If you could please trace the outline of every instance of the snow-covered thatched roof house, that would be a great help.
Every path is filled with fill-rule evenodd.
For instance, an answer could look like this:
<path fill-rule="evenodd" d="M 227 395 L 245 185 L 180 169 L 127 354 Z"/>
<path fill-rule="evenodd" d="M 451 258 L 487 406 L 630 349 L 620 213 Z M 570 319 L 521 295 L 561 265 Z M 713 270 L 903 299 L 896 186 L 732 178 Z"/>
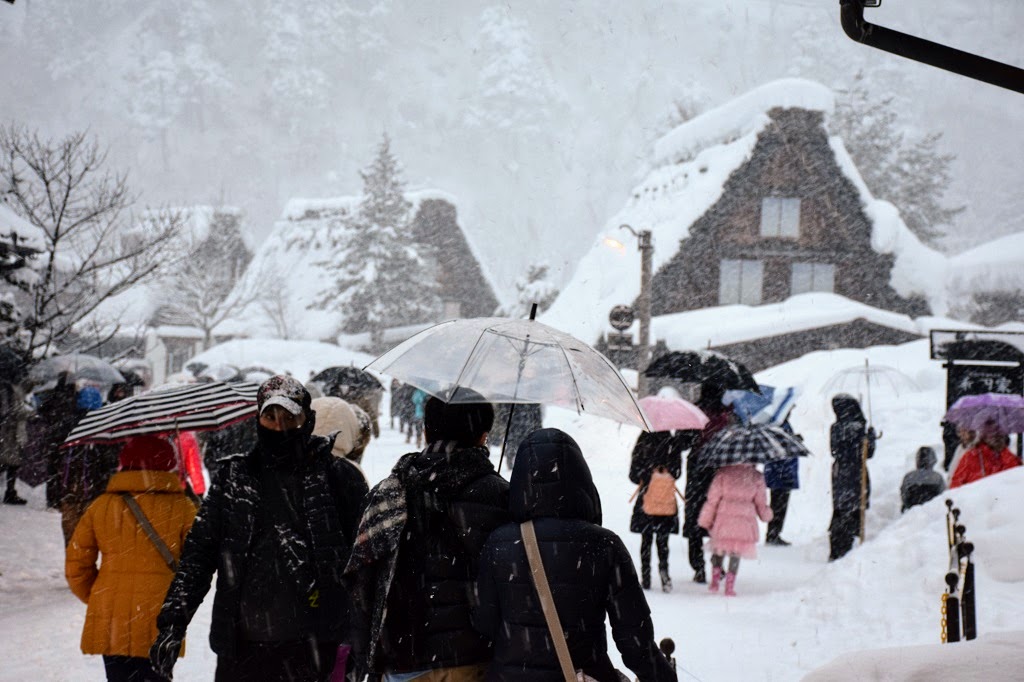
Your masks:
<path fill-rule="evenodd" d="M 238 286 L 243 290 L 259 290 L 258 299 L 222 327 L 235 335 L 322 340 L 336 340 L 343 323 L 337 311 L 316 309 L 315 304 L 335 277 L 328 264 L 345 260 L 350 237 L 349 218 L 359 209 L 360 195 L 318 199 L 291 199 L 270 234 L 260 246 Z M 406 191 L 405 197 L 412 205 L 411 242 L 425 255 L 436 253 L 445 261 L 436 269 L 445 318 L 491 315 L 499 303 L 492 279 L 457 219 L 457 202 L 451 195 L 437 190 Z"/>
<path fill-rule="evenodd" d="M 173 281 L 173 270 L 121 292 L 103 301 L 76 329 L 87 344 L 102 340 L 92 351 L 100 356 L 143 358 L 152 366 L 154 384 L 162 383 L 165 377 L 180 371 L 186 361 L 202 349 L 206 339 L 204 332 L 192 323 L 195 318 L 181 312 L 181 308 L 193 304 L 194 300 L 186 300 L 177 306 L 173 305 L 183 281 Z M 180 231 L 167 248 L 180 254 L 186 254 L 217 245 L 217 265 L 228 279 L 237 279 L 250 250 L 243 227 L 243 211 L 237 207 L 222 205 L 193 205 L 167 208 L 143 214 L 136 229 L 143 230 L 156 213 L 176 215 L 181 221 Z M 214 340 L 222 340 L 228 336 L 217 329 Z M 196 286 L 205 286 L 208 282 L 197 282 Z"/>
<path fill-rule="evenodd" d="M 988 326 L 998 325 L 1004 322 L 1024 320 L 1024 233 L 1016 233 L 990 241 L 948 259 L 948 289 L 951 309 L 958 315 Z"/>
<path fill-rule="evenodd" d="M 946 257 L 922 245 L 901 219 L 895 206 L 872 197 L 840 139 L 827 128 L 835 97 L 827 87 L 805 80 L 787 79 L 768 83 L 681 125 L 656 142 L 651 168 L 620 211 L 612 217 L 546 317 L 594 342 L 608 330 L 606 316 L 612 305 L 633 303 L 640 292 L 640 260 L 628 235 L 617 228 L 623 224 L 651 232 L 654 243 L 652 305 L 655 316 L 721 306 L 757 306 L 779 304 L 798 294 L 824 292 L 859 304 L 841 307 L 857 320 L 865 307 L 907 315 L 945 314 L 948 305 L 945 283 Z M 887 325 L 888 316 L 872 315 L 870 333 L 847 334 L 851 330 L 833 320 L 828 344 L 900 343 L 917 334 L 902 324 Z M 782 333 L 779 325 L 766 324 L 762 334 Z M 609 248 L 608 236 L 624 242 L 625 248 Z M 802 331 L 816 327 L 809 321 Z"/>
<path fill-rule="evenodd" d="M 45 236 L 42 230 L 22 218 L 0 199 L 0 274 L 25 267 L 27 257 L 44 252 L 46 243 Z"/>

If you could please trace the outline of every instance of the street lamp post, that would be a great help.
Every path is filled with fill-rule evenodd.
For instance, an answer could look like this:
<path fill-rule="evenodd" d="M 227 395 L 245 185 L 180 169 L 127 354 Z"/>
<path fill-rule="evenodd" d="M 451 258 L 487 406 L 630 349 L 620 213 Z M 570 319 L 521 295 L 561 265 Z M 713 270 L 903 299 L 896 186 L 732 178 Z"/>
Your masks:
<path fill-rule="evenodd" d="M 637 361 L 637 392 L 639 398 L 648 395 L 648 383 L 644 371 L 649 363 L 650 357 L 651 286 L 652 270 L 652 256 L 653 248 L 650 230 L 636 230 L 626 223 L 619 228 L 627 230 L 638 239 L 638 249 L 641 253 L 641 285 L 638 300 L 639 333 Z"/>

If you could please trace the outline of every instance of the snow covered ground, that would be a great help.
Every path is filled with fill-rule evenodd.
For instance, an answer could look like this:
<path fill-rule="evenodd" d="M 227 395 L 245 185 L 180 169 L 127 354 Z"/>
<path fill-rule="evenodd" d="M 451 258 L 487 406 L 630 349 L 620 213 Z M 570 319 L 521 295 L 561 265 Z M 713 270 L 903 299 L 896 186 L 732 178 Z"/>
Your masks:
<path fill-rule="evenodd" d="M 692 583 L 682 538 L 670 540 L 673 593 L 648 592 L 658 637 L 674 637 L 681 680 L 796 680 L 840 658 L 814 676 L 816 680 L 908 679 L 914 666 L 931 666 L 919 679 L 967 679 L 983 673 L 983 679 L 1019 679 L 1024 625 L 1024 535 L 1019 530 L 1024 511 L 1024 468 L 954 491 L 968 535 L 976 547 L 978 629 L 982 637 L 976 643 L 940 646 L 939 610 L 947 559 L 943 498 L 900 515 L 898 488 L 918 446 L 939 443 L 938 423 L 945 399 L 941 363 L 929 361 L 926 341 L 901 346 L 813 353 L 757 375 L 762 383 L 797 386 L 802 393 L 792 421 L 816 456 L 801 463 L 801 489 L 793 493 L 784 536 L 794 543 L 790 548 L 759 547 L 759 558 L 742 564 L 735 600 L 707 594 L 705 587 Z M 85 609 L 67 590 L 63 577 L 59 514 L 43 510 L 42 489 L 28 491 L 28 508 L 0 506 L 0 680 L 64 681 L 103 678 L 100 658 L 80 655 L 78 645 Z M 835 372 L 862 367 L 867 356 L 872 366 L 885 365 L 913 380 L 872 383 L 873 423 L 884 433 L 870 467 L 874 490 L 866 543 L 838 562 L 828 564 L 827 529 L 830 513 L 829 455 L 827 447 L 830 389 L 838 385 L 868 398 L 854 371 L 834 379 Z M 633 486 L 625 476 L 636 429 L 551 408 L 545 424 L 565 429 L 581 443 L 602 495 L 605 524 L 620 534 L 638 558 L 640 538 L 627 532 Z M 177 680 L 211 680 L 216 659 L 208 649 L 209 596 L 190 628 L 188 655 L 176 667 Z M 401 435 L 386 426 L 367 451 L 363 467 L 372 483 L 385 476 L 397 457 L 409 449 Z M 949 665 L 979 665 L 999 653 L 1005 664 L 958 671 Z"/>

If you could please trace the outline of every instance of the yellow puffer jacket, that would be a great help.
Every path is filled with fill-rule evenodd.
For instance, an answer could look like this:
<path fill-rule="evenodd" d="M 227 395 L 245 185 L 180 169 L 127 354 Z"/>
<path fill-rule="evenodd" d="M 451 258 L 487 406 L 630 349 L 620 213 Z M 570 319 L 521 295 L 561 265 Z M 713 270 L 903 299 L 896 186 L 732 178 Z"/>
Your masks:
<path fill-rule="evenodd" d="M 177 560 L 196 513 L 194 505 L 184 494 L 176 473 L 160 471 L 123 471 L 113 475 L 104 494 L 92 503 L 79 523 L 66 550 L 65 575 L 72 592 L 88 605 L 81 643 L 82 653 L 139 657 L 147 657 L 157 634 L 156 621 L 173 574 L 120 495 L 121 491 L 131 493 L 156 531 Z M 97 554 L 102 554 L 102 566 L 97 570 Z"/>

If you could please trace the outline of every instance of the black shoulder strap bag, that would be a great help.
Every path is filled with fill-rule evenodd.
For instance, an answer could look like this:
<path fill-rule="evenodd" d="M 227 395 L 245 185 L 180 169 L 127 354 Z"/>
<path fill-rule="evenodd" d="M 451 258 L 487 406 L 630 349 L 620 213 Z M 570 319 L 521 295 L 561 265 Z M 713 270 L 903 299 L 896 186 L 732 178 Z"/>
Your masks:
<path fill-rule="evenodd" d="M 172 572 L 177 572 L 178 567 L 178 563 L 174 558 L 172 553 L 166 544 L 157 533 L 132 495 L 127 492 L 122 492 L 120 495 L 150 540 Z"/>

